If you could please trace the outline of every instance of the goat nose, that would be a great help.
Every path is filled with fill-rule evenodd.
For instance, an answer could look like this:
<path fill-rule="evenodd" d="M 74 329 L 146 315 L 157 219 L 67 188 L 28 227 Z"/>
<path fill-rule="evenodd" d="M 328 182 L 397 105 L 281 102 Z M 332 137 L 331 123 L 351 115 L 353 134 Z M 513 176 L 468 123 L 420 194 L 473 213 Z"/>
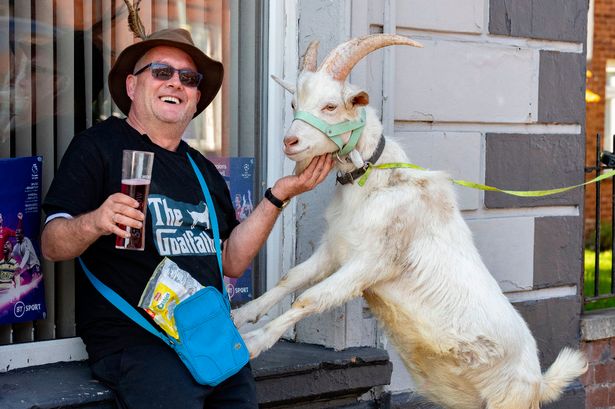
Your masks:
<path fill-rule="evenodd" d="M 288 136 L 284 138 L 283 143 L 284 141 L 284 146 L 288 148 L 292 146 L 297 144 L 299 141 L 298 137 L 294 136 Z"/>

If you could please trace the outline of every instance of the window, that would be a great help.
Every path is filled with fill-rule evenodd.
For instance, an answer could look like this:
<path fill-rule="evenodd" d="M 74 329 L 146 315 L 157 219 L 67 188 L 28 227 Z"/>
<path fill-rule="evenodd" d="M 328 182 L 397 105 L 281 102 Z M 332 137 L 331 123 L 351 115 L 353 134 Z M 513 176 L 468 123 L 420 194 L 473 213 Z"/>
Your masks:
<path fill-rule="evenodd" d="M 135 41 L 127 23 L 127 9 L 123 0 L 44 0 L 38 1 L 0 0 L 0 158 L 39 155 L 43 156 L 43 197 L 50 185 L 54 172 L 73 136 L 80 131 L 112 115 L 123 116 L 111 100 L 107 85 L 107 74 L 119 52 Z M 140 15 L 147 33 L 168 27 L 180 27 L 188 29 L 198 47 L 225 65 L 225 79 L 221 92 L 203 114 L 193 120 L 184 137 L 186 141 L 208 156 L 256 156 L 256 163 L 263 163 L 263 120 L 264 96 L 261 90 L 266 39 L 264 35 L 264 2 L 232 0 L 143 0 L 140 4 Z M 48 314 L 47 319 L 33 323 L 0 326 L 0 345 L 71 337 L 75 336 L 74 309 L 74 274 L 72 262 L 56 263 L 43 262 L 43 268 Z M 261 192 L 259 181 L 265 178 L 264 166 L 255 168 L 255 192 Z"/>
<path fill-rule="evenodd" d="M 605 114 L 604 137 L 603 145 L 605 150 L 613 151 L 613 137 L 615 134 L 615 60 L 607 60 L 606 67 L 605 101 Z"/>

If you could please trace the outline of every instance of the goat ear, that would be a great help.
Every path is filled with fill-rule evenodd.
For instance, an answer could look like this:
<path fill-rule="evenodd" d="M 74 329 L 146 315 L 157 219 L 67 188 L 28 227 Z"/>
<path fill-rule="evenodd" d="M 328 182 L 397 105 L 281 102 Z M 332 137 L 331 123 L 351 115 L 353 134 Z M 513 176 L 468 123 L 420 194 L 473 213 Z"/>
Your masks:
<path fill-rule="evenodd" d="M 271 78 L 275 81 L 285 89 L 292 94 L 294 94 L 296 90 L 296 87 L 292 84 L 288 82 L 281 79 L 274 75 L 271 75 Z"/>
<path fill-rule="evenodd" d="M 351 93 L 346 99 L 346 106 L 351 107 L 364 106 L 369 104 L 369 96 L 366 91 L 361 90 L 357 90 L 359 91 Z"/>

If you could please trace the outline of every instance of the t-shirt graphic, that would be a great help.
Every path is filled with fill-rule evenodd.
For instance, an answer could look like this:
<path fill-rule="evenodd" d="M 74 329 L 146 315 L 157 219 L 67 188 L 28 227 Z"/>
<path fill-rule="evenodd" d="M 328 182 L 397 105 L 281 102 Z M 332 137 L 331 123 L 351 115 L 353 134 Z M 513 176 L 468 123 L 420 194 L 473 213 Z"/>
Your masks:
<path fill-rule="evenodd" d="M 153 239 L 158 252 L 162 256 L 205 255 L 216 254 L 207 205 L 202 201 L 196 205 L 179 202 L 162 195 L 152 194 L 148 198 L 148 212 L 151 219 Z"/>

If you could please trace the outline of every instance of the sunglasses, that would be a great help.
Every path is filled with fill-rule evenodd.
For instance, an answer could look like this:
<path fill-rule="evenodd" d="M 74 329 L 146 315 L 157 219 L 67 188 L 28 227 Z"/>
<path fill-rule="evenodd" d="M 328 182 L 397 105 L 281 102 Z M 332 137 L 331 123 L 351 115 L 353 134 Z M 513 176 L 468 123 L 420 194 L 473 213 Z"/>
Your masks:
<path fill-rule="evenodd" d="M 192 70 L 186 69 L 177 69 L 165 63 L 153 62 L 143 67 L 133 74 L 135 76 L 140 74 L 149 68 L 153 78 L 158 80 L 165 81 L 171 79 L 177 70 L 181 84 L 187 87 L 196 88 L 203 78 L 202 74 Z"/>

